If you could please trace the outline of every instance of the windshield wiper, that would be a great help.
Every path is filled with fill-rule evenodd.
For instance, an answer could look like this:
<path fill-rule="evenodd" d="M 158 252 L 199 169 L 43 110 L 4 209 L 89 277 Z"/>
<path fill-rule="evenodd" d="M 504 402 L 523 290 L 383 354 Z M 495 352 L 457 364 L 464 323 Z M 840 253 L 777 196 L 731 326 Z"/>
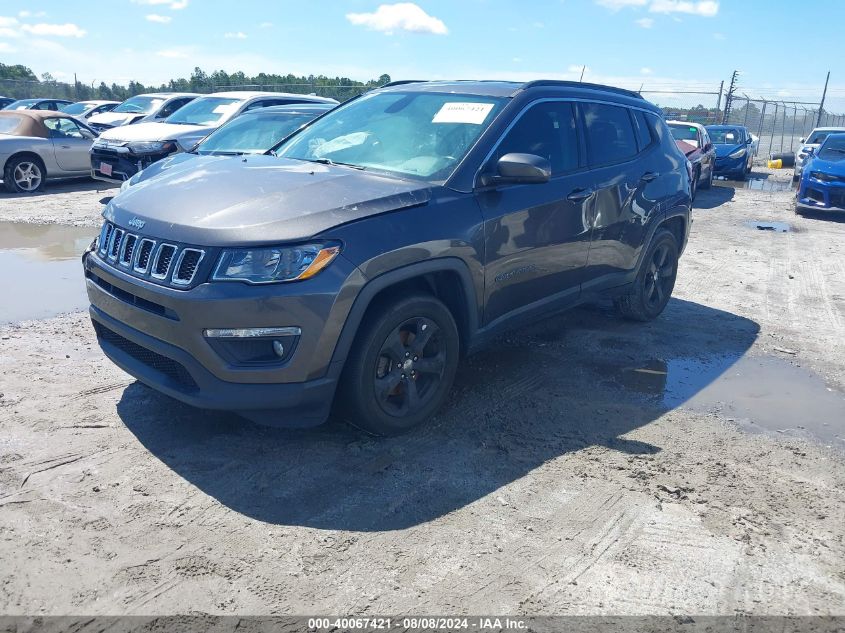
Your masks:
<path fill-rule="evenodd" d="M 342 162 L 334 161 L 331 159 L 324 157 L 313 159 L 301 159 L 309 162 L 313 162 L 327 165 L 336 166 L 344 166 L 359 170 L 365 170 L 366 168 L 362 166 L 354 164 Z"/>

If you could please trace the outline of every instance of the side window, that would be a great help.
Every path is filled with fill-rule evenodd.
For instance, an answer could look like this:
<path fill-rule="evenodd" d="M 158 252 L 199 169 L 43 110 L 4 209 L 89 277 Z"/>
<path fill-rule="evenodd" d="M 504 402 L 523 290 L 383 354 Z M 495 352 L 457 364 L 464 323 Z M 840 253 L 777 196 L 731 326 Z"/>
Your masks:
<path fill-rule="evenodd" d="M 45 125 L 50 131 L 50 137 L 58 139 L 67 138 L 85 138 L 81 130 L 77 124 L 70 119 L 62 118 L 49 118 L 44 120 Z"/>
<path fill-rule="evenodd" d="M 527 153 L 541 156 L 550 161 L 553 175 L 574 171 L 579 167 L 579 154 L 576 121 L 572 104 L 568 102 L 545 102 L 530 107 L 517 121 L 498 146 L 492 159 L 494 163 L 507 153 Z"/>
<path fill-rule="evenodd" d="M 636 110 L 630 110 L 634 120 L 635 130 L 639 151 L 643 151 L 651 145 L 654 141 L 650 128 L 647 123 L 646 116 L 642 111 Z"/>
<path fill-rule="evenodd" d="M 244 112 L 266 107 L 278 105 L 282 105 L 289 102 L 283 100 L 273 99 L 265 99 L 263 100 L 259 100 L 252 103 L 245 108 Z"/>
<path fill-rule="evenodd" d="M 603 165 L 624 162 L 634 157 L 638 152 L 635 134 L 627 108 L 619 106 L 591 103 L 584 103 L 583 109 L 588 146 L 588 156 L 590 165 Z"/>
<path fill-rule="evenodd" d="M 160 112 L 156 117 L 164 118 L 168 117 L 179 109 L 189 101 L 185 99 L 175 99 L 164 106 Z"/>
<path fill-rule="evenodd" d="M 36 105 L 34 109 L 39 110 L 49 110 L 53 109 L 53 105 L 51 102 L 43 101 L 45 102 L 40 102 Z"/>

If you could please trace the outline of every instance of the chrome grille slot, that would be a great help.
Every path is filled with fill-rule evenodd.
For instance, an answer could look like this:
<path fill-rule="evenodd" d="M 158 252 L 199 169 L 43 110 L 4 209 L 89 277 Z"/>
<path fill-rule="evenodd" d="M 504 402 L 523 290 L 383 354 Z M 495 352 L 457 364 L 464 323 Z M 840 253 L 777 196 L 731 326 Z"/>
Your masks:
<path fill-rule="evenodd" d="M 136 250 L 137 251 L 137 255 L 133 270 L 138 273 L 145 274 L 148 270 L 152 255 L 156 244 L 154 240 L 144 238 L 140 240 L 140 242 Z"/>
<path fill-rule="evenodd" d="M 189 285 L 192 281 L 200 263 L 204 255 L 204 250 L 189 248 L 184 248 L 179 255 L 175 265 L 172 277 L 172 283 L 175 285 Z"/>
<path fill-rule="evenodd" d="M 151 276 L 157 279 L 165 279 L 167 276 L 176 251 L 176 246 L 169 244 L 161 244 L 158 248 L 152 265 Z"/>
<path fill-rule="evenodd" d="M 100 254 L 104 255 L 108 249 L 109 243 L 110 238 L 114 228 L 114 225 L 109 222 L 105 222 L 101 232 L 98 247 Z"/>
<path fill-rule="evenodd" d="M 123 243 L 120 253 L 119 263 L 123 266 L 130 266 L 133 261 L 133 253 L 138 239 L 138 235 L 126 234 Z"/>
<path fill-rule="evenodd" d="M 112 232 L 108 250 L 108 258 L 111 260 L 116 260 L 120 250 L 121 243 L 124 236 L 124 230 L 115 227 Z"/>

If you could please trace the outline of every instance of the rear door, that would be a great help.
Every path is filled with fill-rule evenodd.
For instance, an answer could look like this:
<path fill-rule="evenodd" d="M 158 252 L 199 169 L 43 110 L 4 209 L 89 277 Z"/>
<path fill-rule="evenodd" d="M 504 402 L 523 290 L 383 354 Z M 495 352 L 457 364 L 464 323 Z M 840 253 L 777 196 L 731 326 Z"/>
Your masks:
<path fill-rule="evenodd" d="M 590 228 L 586 222 L 587 210 L 590 201 L 589 180 L 573 102 L 559 100 L 545 100 L 533 103 L 520 114 L 496 146 L 482 170 L 494 174 L 499 157 L 509 153 L 527 153 L 542 156 L 551 162 L 552 180 L 543 184 L 511 184 L 477 190 L 476 197 L 484 216 L 485 264 L 485 324 L 535 308 L 540 309 L 554 302 L 574 301 L 579 296 L 581 277 L 587 258 Z"/>
<path fill-rule="evenodd" d="M 660 175 L 656 171 L 659 162 L 650 159 L 659 146 L 651 128 L 646 119 L 648 115 L 638 110 L 607 103 L 584 102 L 579 104 L 587 146 L 587 154 L 595 195 L 590 221 L 592 233 L 583 291 L 597 290 L 623 284 L 634 271 L 646 233 L 646 224 L 658 201 L 647 198 L 646 186 Z"/>
<path fill-rule="evenodd" d="M 44 123 L 49 130 L 55 158 L 59 168 L 66 172 L 90 172 L 90 160 L 89 151 L 93 140 L 92 135 L 69 118 L 57 118 L 45 118 Z"/>

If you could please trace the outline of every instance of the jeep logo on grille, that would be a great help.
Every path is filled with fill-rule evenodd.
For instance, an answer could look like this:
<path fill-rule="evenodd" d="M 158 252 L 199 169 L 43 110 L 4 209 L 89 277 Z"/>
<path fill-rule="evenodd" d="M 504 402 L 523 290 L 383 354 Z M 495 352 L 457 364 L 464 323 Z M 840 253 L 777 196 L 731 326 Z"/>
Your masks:
<path fill-rule="evenodd" d="M 145 226 L 146 222 L 136 217 L 130 219 L 127 224 L 131 227 L 141 230 Z"/>

